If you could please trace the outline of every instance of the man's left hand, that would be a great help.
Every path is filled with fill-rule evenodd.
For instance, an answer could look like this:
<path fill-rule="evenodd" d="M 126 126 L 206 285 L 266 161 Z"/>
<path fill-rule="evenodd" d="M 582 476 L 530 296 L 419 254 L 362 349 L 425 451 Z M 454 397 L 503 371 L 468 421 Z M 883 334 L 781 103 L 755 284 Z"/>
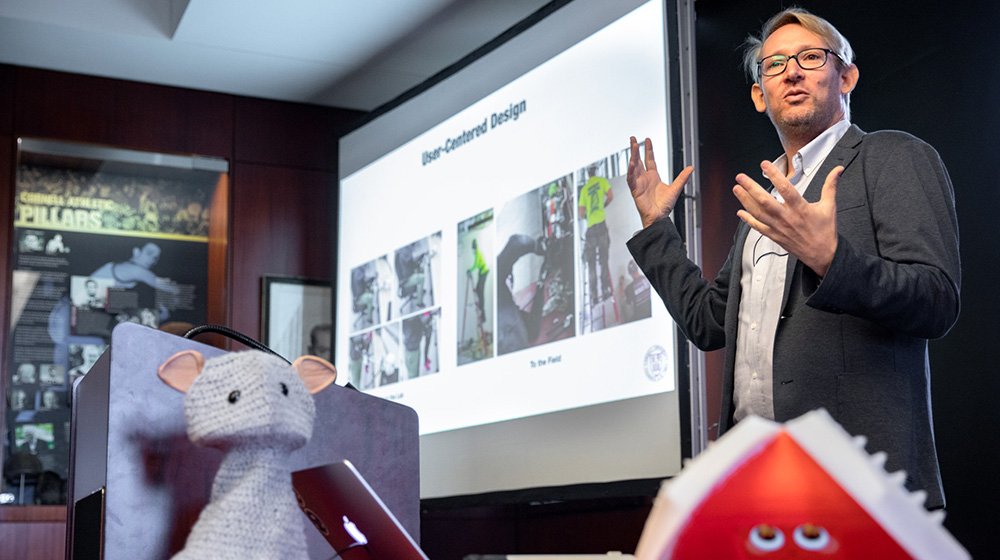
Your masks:
<path fill-rule="evenodd" d="M 821 277 L 825 275 L 833 259 L 837 245 L 836 206 L 836 191 L 838 180 L 844 169 L 839 165 L 829 173 L 823 185 L 820 200 L 814 203 L 807 202 L 778 168 L 768 161 L 763 161 L 760 167 L 785 202 L 780 202 L 758 183 L 745 174 L 738 174 L 732 191 L 744 208 L 736 214 L 752 228 L 778 244 L 797 258 Z"/>

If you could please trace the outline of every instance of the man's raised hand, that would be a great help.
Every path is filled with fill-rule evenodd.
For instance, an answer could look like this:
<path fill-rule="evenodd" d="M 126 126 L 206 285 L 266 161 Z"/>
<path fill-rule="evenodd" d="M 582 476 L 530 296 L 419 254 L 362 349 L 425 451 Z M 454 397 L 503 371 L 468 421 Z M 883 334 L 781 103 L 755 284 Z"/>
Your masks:
<path fill-rule="evenodd" d="M 803 198 L 780 170 L 770 162 L 764 161 L 760 166 L 784 201 L 780 202 L 746 174 L 738 174 L 733 192 L 744 208 L 736 214 L 755 230 L 777 243 L 820 276 L 825 276 L 837 248 L 836 203 L 836 189 L 839 178 L 844 169 L 841 165 L 833 169 L 827 176 L 818 202 L 810 203 Z"/>
<path fill-rule="evenodd" d="M 627 175 L 627 181 L 644 229 L 655 221 L 671 212 L 693 170 L 692 166 L 685 167 L 670 185 L 665 184 L 660 177 L 656 165 L 651 140 L 646 137 L 644 144 L 645 161 L 640 160 L 638 142 L 633 135 L 630 139 L 630 154 Z"/>

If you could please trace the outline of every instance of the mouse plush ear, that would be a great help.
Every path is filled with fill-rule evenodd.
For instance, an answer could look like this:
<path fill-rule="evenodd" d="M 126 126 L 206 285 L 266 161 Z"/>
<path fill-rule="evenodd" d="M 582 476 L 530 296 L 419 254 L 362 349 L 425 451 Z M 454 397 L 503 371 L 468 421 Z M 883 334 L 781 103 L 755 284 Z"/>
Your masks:
<path fill-rule="evenodd" d="M 314 394 L 327 387 L 335 381 L 337 374 L 335 366 L 326 360 L 316 356 L 306 355 L 298 358 L 292 363 L 292 367 L 296 370 L 302 380 L 310 393 Z"/>
<path fill-rule="evenodd" d="M 186 393 L 202 370 L 204 363 L 204 357 L 200 352 L 192 350 L 187 350 L 176 353 L 166 360 L 158 369 L 158 376 L 169 386 L 181 392 Z"/>

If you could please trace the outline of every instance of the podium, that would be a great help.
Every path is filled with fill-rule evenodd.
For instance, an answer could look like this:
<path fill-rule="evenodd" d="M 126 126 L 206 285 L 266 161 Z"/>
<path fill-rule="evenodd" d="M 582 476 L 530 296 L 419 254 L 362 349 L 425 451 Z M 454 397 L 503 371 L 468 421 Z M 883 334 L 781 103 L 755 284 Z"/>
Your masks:
<path fill-rule="evenodd" d="M 67 558 L 142 559 L 163 560 L 181 549 L 203 506 L 208 502 L 212 484 L 223 455 L 220 451 L 195 446 L 187 439 L 182 394 L 164 384 L 157 376 L 157 366 L 178 351 L 192 349 L 200 351 L 206 359 L 223 354 L 222 350 L 135 324 L 123 323 L 114 328 L 109 348 L 74 389 L 67 522 Z M 292 472 L 349 459 L 358 469 L 413 538 L 419 538 L 419 458 L 417 415 L 411 408 L 334 384 L 314 395 L 317 412 L 312 439 L 290 457 Z M 334 552 L 303 513 L 310 558 L 330 558 Z"/>

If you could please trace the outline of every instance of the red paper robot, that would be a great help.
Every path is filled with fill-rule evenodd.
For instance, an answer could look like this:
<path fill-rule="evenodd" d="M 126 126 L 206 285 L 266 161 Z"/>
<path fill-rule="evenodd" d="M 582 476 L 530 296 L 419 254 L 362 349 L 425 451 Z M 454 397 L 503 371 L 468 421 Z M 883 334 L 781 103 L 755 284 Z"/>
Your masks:
<path fill-rule="evenodd" d="M 940 526 L 943 515 L 923 510 L 924 493 L 909 493 L 903 488 L 904 472 L 888 475 L 883 469 L 885 454 L 869 456 L 864 450 L 864 438 L 853 439 L 822 409 L 782 425 L 755 417 L 744 420 L 706 451 L 686 465 L 681 474 L 664 484 L 644 529 L 636 554 L 638 560 L 692 559 L 766 559 L 770 560 L 878 558 L 882 560 L 911 558 L 941 560 L 970 558 L 967 552 Z"/>

